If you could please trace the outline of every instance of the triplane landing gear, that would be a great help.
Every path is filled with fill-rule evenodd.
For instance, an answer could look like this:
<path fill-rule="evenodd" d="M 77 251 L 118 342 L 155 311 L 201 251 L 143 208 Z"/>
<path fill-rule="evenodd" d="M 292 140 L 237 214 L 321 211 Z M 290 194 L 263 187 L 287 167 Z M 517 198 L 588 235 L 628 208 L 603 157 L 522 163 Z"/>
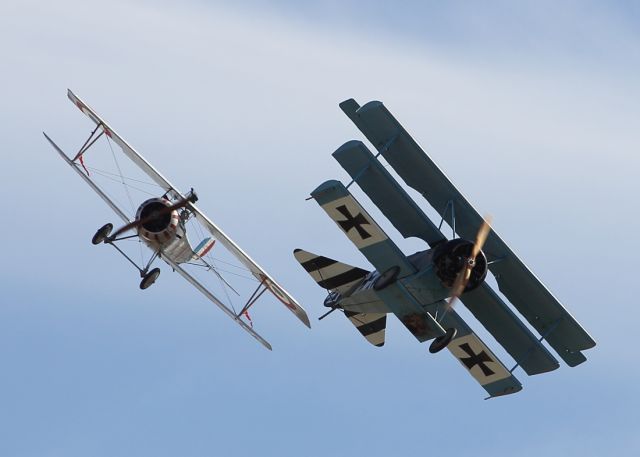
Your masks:
<path fill-rule="evenodd" d="M 142 279 L 139 286 L 143 290 L 148 288 L 155 283 L 160 274 L 160 268 L 149 269 L 154 260 L 159 257 L 159 252 L 155 252 L 145 267 L 143 269 L 139 266 L 114 243 L 117 241 L 137 237 L 138 235 L 127 236 L 119 238 L 110 235 L 113 229 L 113 224 L 107 223 L 96 231 L 92 239 L 92 244 L 97 245 L 103 243 L 111 245 L 123 255 L 139 272 Z"/>
<path fill-rule="evenodd" d="M 451 340 L 455 337 L 457 333 L 457 329 L 453 328 L 448 328 L 445 334 L 434 339 L 429 348 L 429 352 L 433 354 L 438 352 L 447 347 Z"/>

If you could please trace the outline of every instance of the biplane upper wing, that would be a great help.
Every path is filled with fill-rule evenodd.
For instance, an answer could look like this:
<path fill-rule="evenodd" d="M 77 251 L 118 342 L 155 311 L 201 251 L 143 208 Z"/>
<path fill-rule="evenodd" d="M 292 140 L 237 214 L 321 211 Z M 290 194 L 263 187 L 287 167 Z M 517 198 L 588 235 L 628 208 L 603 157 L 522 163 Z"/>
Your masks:
<path fill-rule="evenodd" d="M 195 214 L 198 221 L 233 255 L 273 294 L 309 328 L 310 323 L 306 312 L 292 296 L 288 293 L 252 259 L 230 238 L 218 227 L 197 207 L 192 203 L 188 203 L 188 208 Z M 121 137 L 91 108 L 70 90 L 68 90 L 68 97 L 77 107 L 95 123 L 98 128 L 121 148 L 124 154 L 146 174 L 151 179 L 174 199 L 185 199 L 184 195 L 175 187 L 141 155 Z"/>
<path fill-rule="evenodd" d="M 462 238 L 473 239 L 483 220 L 481 216 L 405 130 L 380 101 L 370 102 L 361 107 L 351 98 L 339 105 L 342 109 L 407 184 L 419 192 Z M 491 259 L 490 270 L 495 275 L 500 290 L 527 320 L 548 342 L 551 346 L 568 365 L 575 366 L 587 360 L 580 351 L 594 347 L 595 342 L 573 317 L 524 264 L 495 232 L 491 230 L 484 249 Z"/>
<path fill-rule="evenodd" d="M 248 325 L 237 315 L 222 302 L 210 291 L 177 263 L 172 260 L 169 256 L 162 256 L 162 259 L 213 303 L 216 305 L 242 328 L 268 349 L 272 350 L 271 345 Z"/>
<path fill-rule="evenodd" d="M 166 192 L 174 191 L 173 198 L 179 198 L 179 193 L 167 179 L 158 171 L 142 156 L 120 136 L 91 108 L 69 89 L 67 94 L 72 103 L 78 107 L 83 113 L 93 121 L 100 130 L 117 144 L 122 150 L 125 155 L 133 162 L 159 186 Z"/>
<path fill-rule="evenodd" d="M 271 351 L 271 345 L 261 336 L 250 327 L 236 314 L 210 291 L 190 274 L 171 259 L 171 256 L 166 255 L 162 255 L 161 258 L 203 294 L 213 303 L 218 306 L 221 310 L 231 318 L 242 328 L 250 334 L 264 346 Z M 43 132 L 46 139 L 54 148 L 68 165 L 75 170 L 78 174 L 113 210 L 125 223 L 129 223 L 129 219 L 122 209 L 86 174 L 82 171 L 77 163 L 72 161 L 55 143 L 47 134 Z"/>

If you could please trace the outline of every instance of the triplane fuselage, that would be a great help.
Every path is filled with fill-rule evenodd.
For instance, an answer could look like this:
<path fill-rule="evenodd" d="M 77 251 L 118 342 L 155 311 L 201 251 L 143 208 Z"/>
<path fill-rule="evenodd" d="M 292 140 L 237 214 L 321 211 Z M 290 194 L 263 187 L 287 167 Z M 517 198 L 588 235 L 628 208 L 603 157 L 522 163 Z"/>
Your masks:
<path fill-rule="evenodd" d="M 542 342 L 546 342 L 571 367 L 587 361 L 582 352 L 596 345 L 594 340 L 490 227 L 489 222 L 480 215 L 393 116 L 380 102 L 374 101 L 361 106 L 351 98 L 339 106 L 377 150 L 375 156 L 360 140 L 347 141 L 332 154 L 352 179 L 347 186 L 336 180 L 326 181 L 311 192 L 311 196 L 374 267 L 373 271 L 349 265 L 300 249 L 294 251 L 295 258 L 320 286 L 329 291 L 324 303 L 330 310 L 323 316 L 340 309 L 365 338 L 376 347 L 384 345 L 387 313 L 394 314 L 419 342 L 431 341 L 429 351 L 435 353 L 447 348 L 489 394 L 490 398 L 517 392 L 523 387 L 513 373 L 520 366 L 529 376 L 555 370 L 560 364 Z M 419 238 L 431 248 L 406 256 L 352 195 L 348 188 L 355 182 L 404 238 Z M 459 299 L 515 361 L 513 368 L 508 369 L 453 308 Z M 404 182 L 424 197 L 442 219 L 437 227 L 378 159 L 381 155 Z M 502 294 L 540 336 L 536 336 L 485 280 L 488 272 L 492 273 Z M 448 239 L 441 230 L 444 222 L 452 229 L 452 239 Z"/>

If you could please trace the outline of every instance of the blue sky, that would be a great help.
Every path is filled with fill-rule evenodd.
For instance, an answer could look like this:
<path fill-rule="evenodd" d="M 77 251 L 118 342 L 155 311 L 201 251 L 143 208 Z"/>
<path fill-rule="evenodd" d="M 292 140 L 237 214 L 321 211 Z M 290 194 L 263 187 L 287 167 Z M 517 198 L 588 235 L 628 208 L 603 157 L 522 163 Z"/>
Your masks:
<path fill-rule="evenodd" d="M 305 5 L 294 2 L 109 2 L 69 0 L 52 3 L 8 0 L 0 4 L 2 182 L 5 190 L 5 222 L 1 224 L 3 298 L 0 302 L 0 456 L 400 455 L 438 453 L 466 455 L 635 455 L 640 449 L 635 338 L 640 312 L 634 301 L 638 184 L 640 64 L 639 8 L 632 2 L 482 2 L 406 2 L 398 9 L 379 2 L 327 2 Z M 384 349 L 370 347 L 341 315 L 317 322 L 324 294 L 294 261 L 291 251 L 297 246 L 367 268 L 367 263 L 314 202 L 304 201 L 309 192 L 327 178 L 348 179 L 329 154 L 345 141 L 362 136 L 336 106 L 348 97 L 382 100 L 479 210 L 493 214 L 495 228 L 599 342 L 584 365 L 530 378 L 519 372 L 525 390 L 515 396 L 484 402 L 483 392 L 448 353 L 432 356 L 391 318 Z M 136 275 L 116 253 L 88 242 L 96 228 L 115 217 L 50 150 L 39 132 L 46 130 L 65 150 L 75 149 L 91 127 L 65 97 L 67 86 L 81 96 L 179 187 L 199 190 L 201 207 L 296 296 L 312 317 L 312 330 L 306 329 L 275 301 L 263 302 L 253 318 L 275 350 L 268 353 L 166 268 L 156 286 L 139 292 Z M 402 240 L 361 193 L 356 195 L 407 253 L 422 247 L 416 240 Z"/>

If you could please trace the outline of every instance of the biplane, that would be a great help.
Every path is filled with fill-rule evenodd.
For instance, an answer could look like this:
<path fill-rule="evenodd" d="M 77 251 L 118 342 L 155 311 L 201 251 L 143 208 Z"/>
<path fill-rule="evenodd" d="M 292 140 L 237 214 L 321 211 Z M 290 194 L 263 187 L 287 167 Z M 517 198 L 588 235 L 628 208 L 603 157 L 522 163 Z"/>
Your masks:
<path fill-rule="evenodd" d="M 73 157 L 68 156 L 44 133 L 45 137 L 70 167 L 96 192 L 121 220 L 123 225 L 115 231 L 113 223 L 108 223 L 98 229 L 92 239 L 93 245 L 106 244 L 114 247 L 137 269 L 141 277 L 140 288 L 147 289 L 156 281 L 160 273 L 160 268 L 152 267 L 159 258 L 177 272 L 241 327 L 267 348 L 271 350 L 271 345 L 253 329 L 253 323 L 248 311 L 266 291 L 271 293 L 309 328 L 310 324 L 305 310 L 261 267 L 253 260 L 207 216 L 195 204 L 199 197 L 193 189 L 184 195 L 122 138 L 90 107 L 69 90 L 68 97 L 95 125 L 88 138 Z M 243 306 L 237 311 L 230 296 L 242 296 L 223 275 L 220 267 L 211 255 L 212 248 L 217 241 L 240 265 L 232 265 L 244 269 L 246 276 L 254 285 L 248 290 L 253 290 L 246 300 L 242 299 Z M 85 164 L 100 139 L 107 140 L 116 165 L 116 173 L 108 173 L 89 166 Z M 101 176 L 108 178 L 112 181 L 121 182 L 131 203 L 130 214 L 96 179 Z M 120 245 L 122 241 L 136 239 L 148 247 L 153 255 L 142 264 L 138 264 Z M 111 144 L 115 144 L 141 175 L 143 179 L 130 178 L 122 172 L 123 166 Z M 137 188 L 149 196 L 136 209 L 129 187 Z M 217 278 L 217 284 L 225 291 L 217 294 L 212 291 L 209 276 Z M 202 236 L 201 240 L 194 248 L 188 237 L 188 231 Z M 193 269 L 203 270 L 213 274 L 200 279 Z M 150 185 L 151 193 L 148 188 L 140 189 L 142 185 Z M 131 180 L 138 187 L 128 186 Z"/>
<path fill-rule="evenodd" d="M 568 366 L 575 367 L 587 359 L 581 352 L 595 346 L 595 341 L 513 252 L 406 131 L 381 102 L 373 101 L 361 106 L 352 98 L 339 104 L 342 110 L 377 150 L 375 156 L 363 142 L 354 140 L 343 144 L 332 155 L 353 179 L 348 185 L 330 179 L 311 192 L 311 196 L 374 267 L 374 271 L 349 265 L 297 248 L 293 255 L 317 283 L 329 292 L 323 304 L 330 309 L 320 319 L 337 310 L 341 310 L 368 342 L 376 346 L 384 345 L 387 314 L 393 313 L 419 342 L 431 341 L 429 352 L 436 353 L 447 348 L 488 393 L 490 398 L 519 392 L 523 387 L 513 373 L 520 366 L 528 376 L 552 371 L 560 367 L 557 359 L 543 343 L 547 343 Z M 404 238 L 414 237 L 425 242 L 430 248 L 406 256 L 347 189 L 353 182 L 357 184 Z M 509 370 L 454 309 L 458 299 L 516 362 Z M 442 218 L 438 226 L 433 222 L 380 162 L 381 155 L 404 182 L 423 196 Z M 500 292 L 539 335 L 535 335 L 485 280 L 489 271 L 494 276 Z M 444 222 L 453 230 L 449 240 L 442 231 Z"/>

